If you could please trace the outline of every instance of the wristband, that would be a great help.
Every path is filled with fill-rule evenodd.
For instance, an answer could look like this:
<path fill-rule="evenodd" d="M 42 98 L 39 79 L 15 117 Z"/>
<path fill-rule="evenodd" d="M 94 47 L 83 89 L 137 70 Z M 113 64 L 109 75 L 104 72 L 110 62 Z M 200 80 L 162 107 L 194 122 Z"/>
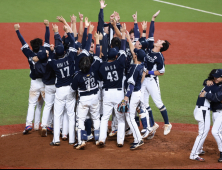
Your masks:
<path fill-rule="evenodd" d="M 146 30 L 143 30 L 143 33 L 146 33 Z"/>
<path fill-rule="evenodd" d="M 156 75 L 154 73 L 154 71 L 149 71 L 148 74 L 152 75 Z"/>

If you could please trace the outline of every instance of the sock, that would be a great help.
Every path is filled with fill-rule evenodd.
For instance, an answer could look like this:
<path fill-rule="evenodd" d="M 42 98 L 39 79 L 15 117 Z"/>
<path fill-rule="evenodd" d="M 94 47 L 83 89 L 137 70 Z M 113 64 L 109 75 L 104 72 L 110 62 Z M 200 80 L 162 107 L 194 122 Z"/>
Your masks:
<path fill-rule="evenodd" d="M 140 127 L 140 121 L 138 116 L 136 116 L 135 118 L 136 124 L 137 122 L 138 127 Z"/>
<path fill-rule="evenodd" d="M 222 158 L 222 152 L 220 152 L 220 158 Z"/>
<path fill-rule="evenodd" d="M 154 120 L 151 108 L 149 107 L 150 108 L 149 111 L 147 107 L 147 109 L 149 114 L 150 126 L 151 127 L 153 127 L 155 122 L 154 121 Z"/>
<path fill-rule="evenodd" d="M 92 131 L 91 133 L 92 120 L 90 119 L 86 119 L 85 123 L 85 127 L 87 134 L 87 136 L 91 135 Z"/>
<path fill-rule="evenodd" d="M 161 113 L 164 120 L 165 125 L 166 124 L 169 124 L 168 116 L 167 111 L 164 105 L 162 105 L 164 106 L 159 109 Z"/>

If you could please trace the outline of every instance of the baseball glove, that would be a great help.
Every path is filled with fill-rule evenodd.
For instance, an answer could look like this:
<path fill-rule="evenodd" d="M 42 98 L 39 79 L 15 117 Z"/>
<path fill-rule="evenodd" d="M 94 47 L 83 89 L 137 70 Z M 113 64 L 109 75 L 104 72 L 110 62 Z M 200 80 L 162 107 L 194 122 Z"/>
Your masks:
<path fill-rule="evenodd" d="M 123 100 L 118 104 L 117 110 L 118 112 L 123 113 L 127 113 L 129 110 L 129 103 L 127 101 Z"/>

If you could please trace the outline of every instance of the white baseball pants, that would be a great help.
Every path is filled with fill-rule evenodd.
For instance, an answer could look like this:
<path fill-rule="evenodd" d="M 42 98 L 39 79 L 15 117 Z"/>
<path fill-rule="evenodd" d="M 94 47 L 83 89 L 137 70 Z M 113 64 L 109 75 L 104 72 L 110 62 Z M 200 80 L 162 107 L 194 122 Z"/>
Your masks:
<path fill-rule="evenodd" d="M 103 91 L 103 115 L 101 121 L 100 130 L 100 134 L 99 141 L 105 142 L 107 137 L 108 122 L 114 108 L 118 123 L 117 142 L 119 144 L 124 144 L 125 132 L 125 114 L 120 113 L 117 111 L 117 107 L 124 97 L 124 95 L 123 90 L 112 89 L 108 89 L 108 91 L 104 90 Z"/>
<path fill-rule="evenodd" d="M 217 112 L 213 112 L 212 117 L 213 117 L 213 121 L 212 134 L 214 137 L 217 143 L 219 151 L 222 152 L 222 110 L 217 110 Z"/>
<path fill-rule="evenodd" d="M 194 159 L 197 158 L 201 151 L 202 151 L 203 145 L 210 129 L 210 125 L 211 121 L 210 116 L 210 110 L 206 107 L 201 106 L 201 107 L 196 106 L 194 112 L 194 116 L 197 121 L 198 121 L 199 133 L 196 139 L 192 150 L 190 155 L 190 159 Z"/>
<path fill-rule="evenodd" d="M 35 112 L 34 127 L 36 130 L 39 129 L 40 121 L 41 117 L 41 113 L 44 102 L 43 98 L 42 98 L 40 94 L 36 107 Z"/>
<path fill-rule="evenodd" d="M 93 121 L 93 125 L 95 130 L 99 130 L 100 128 L 100 119 L 99 106 L 98 94 L 91 94 L 93 95 L 85 96 L 81 96 L 79 101 L 78 110 L 78 118 L 79 116 L 78 124 L 79 122 L 78 130 L 85 130 L 85 126 L 84 123 L 88 114 L 88 112 L 90 113 L 92 121 Z M 78 143 L 81 144 L 81 136 L 78 136 Z M 79 132 L 78 134 L 80 135 Z"/>
<path fill-rule="evenodd" d="M 32 127 L 32 122 L 34 118 L 34 115 L 35 107 L 38 101 L 38 99 L 40 95 L 40 92 L 44 100 L 45 95 L 45 91 L 43 81 L 42 83 L 42 79 L 37 79 L 35 80 L 31 80 L 31 83 L 29 93 L 29 103 L 27 115 L 26 122 L 26 126 L 27 126 L 31 125 Z"/>
<path fill-rule="evenodd" d="M 68 135 L 69 131 L 69 118 L 67 112 L 66 108 L 65 110 L 64 108 L 62 123 L 62 135 L 65 136 L 63 135 Z"/>
<path fill-rule="evenodd" d="M 135 120 L 135 115 L 136 109 L 140 101 L 141 96 L 141 92 L 140 90 L 136 92 L 133 92 L 131 96 L 129 112 L 127 113 L 126 114 L 126 119 L 131 131 L 133 132 L 134 142 L 134 143 L 138 143 L 142 140 L 142 136 L 141 135 L 137 124 Z"/>
<path fill-rule="evenodd" d="M 45 106 L 43 111 L 42 122 L 41 127 L 47 127 L 49 126 L 48 121 L 49 121 L 50 113 L 53 108 L 55 97 L 56 88 L 55 85 L 45 85 Z"/>
<path fill-rule="evenodd" d="M 66 108 L 68 117 L 69 119 L 69 143 L 74 143 L 75 141 L 74 124 L 75 126 L 75 117 L 74 108 L 76 100 L 75 97 L 75 93 L 72 89 L 71 86 L 62 86 L 64 87 L 56 88 L 55 100 L 54 107 L 54 135 L 53 142 L 59 142 L 60 140 L 60 126 L 61 116 L 63 113 L 65 108 Z"/>

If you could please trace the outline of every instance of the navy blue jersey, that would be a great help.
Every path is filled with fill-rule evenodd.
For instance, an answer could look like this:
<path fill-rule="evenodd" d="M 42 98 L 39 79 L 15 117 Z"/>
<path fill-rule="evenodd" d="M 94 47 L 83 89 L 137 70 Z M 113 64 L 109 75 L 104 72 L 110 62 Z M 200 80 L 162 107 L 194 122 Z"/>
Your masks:
<path fill-rule="evenodd" d="M 102 82 L 103 80 L 103 88 L 108 89 L 122 88 L 123 73 L 125 68 L 126 56 L 126 55 L 125 51 L 121 50 L 120 50 L 118 54 L 118 57 L 115 61 L 111 62 L 103 62 L 100 67 L 99 72 L 101 80 Z"/>
<path fill-rule="evenodd" d="M 131 65 L 128 71 L 125 83 L 125 87 L 127 88 L 129 84 L 132 84 L 134 87 L 134 92 L 139 91 L 141 88 L 141 82 L 144 69 L 144 64 L 142 63 L 140 64 L 131 64 Z"/>
<path fill-rule="evenodd" d="M 199 97 L 199 95 L 196 103 L 197 106 L 204 106 L 210 108 L 210 101 L 208 100 L 204 97 Z M 218 90 L 219 89 L 218 85 L 215 84 L 211 86 L 206 86 L 202 89 L 201 93 L 203 90 L 206 91 L 208 93 L 210 93 L 215 94 Z"/>
<path fill-rule="evenodd" d="M 80 71 L 78 71 L 74 77 L 73 82 L 72 80 L 72 85 L 71 85 L 73 90 L 78 90 L 80 98 L 81 96 L 85 96 L 93 94 L 97 94 L 98 90 L 98 72 L 100 65 L 101 61 L 102 61 L 99 57 L 95 56 L 94 58 L 94 62 L 92 64 L 89 72 L 88 73 L 84 73 Z"/>
<path fill-rule="evenodd" d="M 51 67 L 52 67 L 56 74 L 56 87 L 58 88 L 63 86 L 67 86 L 71 84 L 72 82 L 72 76 L 73 78 L 75 68 L 74 67 L 74 58 L 75 58 L 77 54 L 77 50 L 73 47 L 75 47 L 74 38 L 70 33 L 67 33 L 70 40 L 70 46 L 68 51 L 63 58 L 57 59 L 59 60 L 53 59 L 55 58 L 55 54 L 51 52 L 50 53 L 49 59 L 48 61 Z"/>

